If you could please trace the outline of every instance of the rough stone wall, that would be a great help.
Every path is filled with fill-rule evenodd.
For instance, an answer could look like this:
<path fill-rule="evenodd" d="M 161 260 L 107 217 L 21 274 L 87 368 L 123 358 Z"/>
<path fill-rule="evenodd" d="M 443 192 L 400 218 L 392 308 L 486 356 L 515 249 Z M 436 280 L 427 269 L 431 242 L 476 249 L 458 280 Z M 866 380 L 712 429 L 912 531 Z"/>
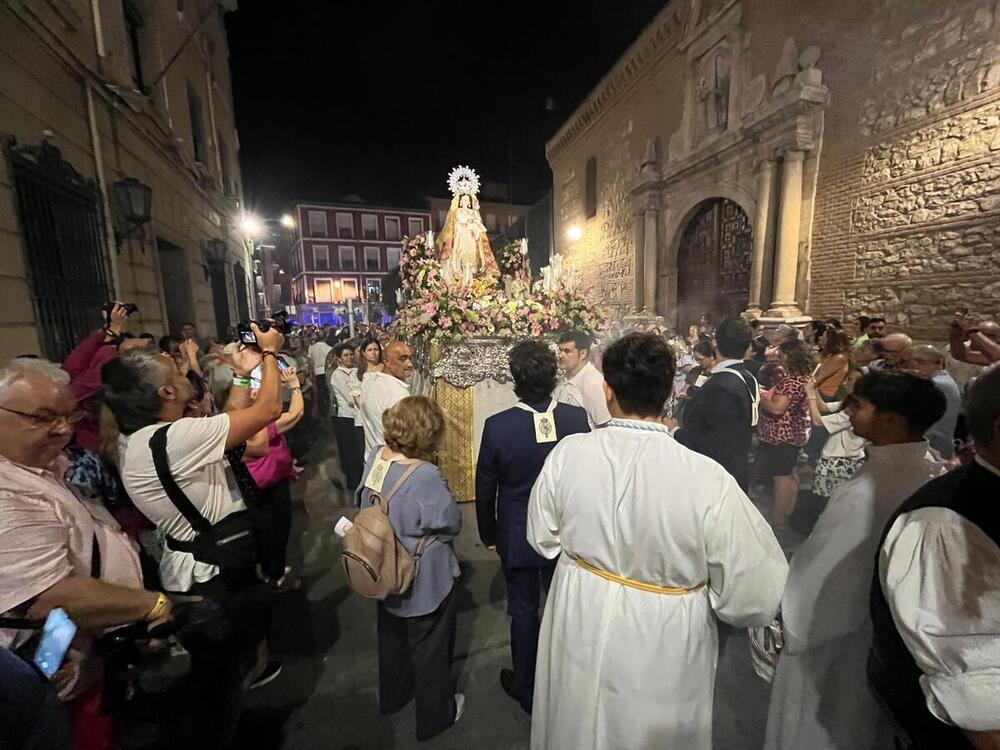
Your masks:
<path fill-rule="evenodd" d="M 920 339 L 941 340 L 945 335 L 947 318 L 961 306 L 990 317 L 1000 314 L 1000 48 L 997 4 L 991 0 L 884 0 L 876 6 L 870 41 L 874 53 L 858 72 L 869 76 L 853 134 L 846 119 L 841 133 L 834 133 L 833 161 L 824 164 L 821 172 L 814 235 L 813 314 L 851 317 L 864 313 L 881 313 L 893 327 L 904 328 Z"/>
<path fill-rule="evenodd" d="M 742 0 L 741 28 L 748 40 L 745 55 L 749 75 L 772 83 L 784 39 L 794 37 L 800 48 L 815 44 L 823 50 L 818 64 L 832 99 L 826 113 L 813 216 L 807 314 L 848 318 L 864 313 L 884 313 L 892 326 L 905 327 L 920 339 L 942 340 L 950 313 L 966 305 L 983 315 L 1000 316 L 1000 79 L 1000 3 L 996 0 L 805 0 L 789 11 L 787 0 Z M 635 233 L 630 219 L 609 244 L 598 239 L 572 247 L 562 238 L 565 228 L 578 222 L 582 210 L 584 163 L 589 154 L 599 154 L 600 220 L 610 214 L 626 216 L 627 206 L 612 207 L 616 178 L 608 174 L 623 124 L 635 120 L 635 132 L 627 138 L 631 162 L 623 174 L 634 173 L 648 136 L 665 145 L 681 127 L 685 61 L 681 52 L 659 70 L 645 73 L 627 98 L 609 103 L 551 160 L 555 179 L 557 248 L 577 256 L 587 285 L 615 304 L 624 304 L 634 292 Z M 737 177 L 716 168 L 721 187 L 732 187 Z M 683 17 L 690 4 L 677 2 L 669 5 Z M 671 216 L 679 197 L 664 205 L 664 218 Z M 581 109 L 589 114 L 600 102 L 591 99 Z M 666 236 L 662 243 L 669 248 L 676 237 Z"/>

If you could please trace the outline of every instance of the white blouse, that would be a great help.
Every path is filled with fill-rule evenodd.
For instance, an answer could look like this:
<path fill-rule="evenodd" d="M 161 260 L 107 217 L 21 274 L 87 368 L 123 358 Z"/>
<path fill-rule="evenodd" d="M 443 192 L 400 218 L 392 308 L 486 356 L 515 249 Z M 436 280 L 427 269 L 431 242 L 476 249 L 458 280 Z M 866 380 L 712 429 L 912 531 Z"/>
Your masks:
<path fill-rule="evenodd" d="M 880 577 L 896 626 L 923 674 L 919 680 L 930 711 L 940 720 L 971 731 L 1000 730 L 1000 548 L 978 527 L 950 509 L 929 506 L 900 516 L 892 527 L 880 552 L 879 567 Z M 997 469 L 980 461 L 989 470 L 998 473 Z M 982 498 L 986 503 L 1000 498 Z"/>

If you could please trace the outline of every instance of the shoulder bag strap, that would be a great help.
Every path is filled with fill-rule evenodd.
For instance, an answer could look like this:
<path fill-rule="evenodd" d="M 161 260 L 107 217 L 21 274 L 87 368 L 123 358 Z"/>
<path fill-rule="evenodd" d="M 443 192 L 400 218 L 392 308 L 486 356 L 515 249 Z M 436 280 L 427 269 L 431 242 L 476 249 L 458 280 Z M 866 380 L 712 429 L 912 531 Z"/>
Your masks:
<path fill-rule="evenodd" d="M 170 501 L 185 518 L 196 532 L 205 532 L 211 530 L 211 524 L 202 516 L 177 484 L 171 474 L 166 451 L 167 432 L 170 425 L 165 425 L 157 430 L 150 439 L 149 443 L 157 475 L 166 492 L 167 496 Z"/>

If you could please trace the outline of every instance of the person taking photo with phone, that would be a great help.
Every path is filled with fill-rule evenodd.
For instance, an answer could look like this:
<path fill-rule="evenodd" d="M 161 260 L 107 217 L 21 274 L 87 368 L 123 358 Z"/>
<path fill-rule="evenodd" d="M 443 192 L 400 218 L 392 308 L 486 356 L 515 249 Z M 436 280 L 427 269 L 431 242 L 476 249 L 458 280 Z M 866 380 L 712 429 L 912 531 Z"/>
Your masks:
<path fill-rule="evenodd" d="M 281 381 L 277 356 L 285 337 L 276 327 L 264 331 L 254 322 L 246 329 L 255 343 L 245 343 L 232 357 L 234 380 L 224 413 L 208 417 L 189 417 L 196 390 L 170 356 L 146 351 L 129 352 L 106 364 L 103 371 L 105 401 L 120 427 L 119 450 L 121 479 L 136 508 L 155 524 L 166 540 L 159 571 L 166 591 L 211 596 L 224 604 L 234 628 L 230 651 L 199 655 L 214 661 L 210 679 L 197 686 L 199 710 L 206 719 L 195 723 L 214 737 L 200 737 L 207 747 L 229 747 L 235 730 L 244 678 L 251 688 L 275 680 L 282 666 L 266 661 L 266 640 L 271 614 L 269 590 L 260 577 L 253 526 L 226 452 L 246 442 L 281 416 Z M 250 374 L 259 364 L 262 374 L 258 397 L 251 403 Z"/>

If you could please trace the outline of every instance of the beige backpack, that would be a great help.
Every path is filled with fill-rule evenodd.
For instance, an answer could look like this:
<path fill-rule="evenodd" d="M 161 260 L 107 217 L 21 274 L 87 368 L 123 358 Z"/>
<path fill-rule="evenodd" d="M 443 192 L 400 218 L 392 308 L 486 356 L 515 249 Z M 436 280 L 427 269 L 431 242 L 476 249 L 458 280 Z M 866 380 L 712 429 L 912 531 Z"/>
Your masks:
<path fill-rule="evenodd" d="M 431 537 L 422 538 L 414 555 L 410 554 L 397 538 L 388 516 L 391 499 L 413 472 L 424 462 L 420 461 L 410 465 L 388 493 L 382 495 L 376 494 L 371 495 L 372 505 L 360 511 L 343 537 L 342 559 L 348 582 L 352 589 L 364 597 L 383 601 L 387 596 L 405 593 L 409 588 L 415 574 L 417 563 Z"/>

